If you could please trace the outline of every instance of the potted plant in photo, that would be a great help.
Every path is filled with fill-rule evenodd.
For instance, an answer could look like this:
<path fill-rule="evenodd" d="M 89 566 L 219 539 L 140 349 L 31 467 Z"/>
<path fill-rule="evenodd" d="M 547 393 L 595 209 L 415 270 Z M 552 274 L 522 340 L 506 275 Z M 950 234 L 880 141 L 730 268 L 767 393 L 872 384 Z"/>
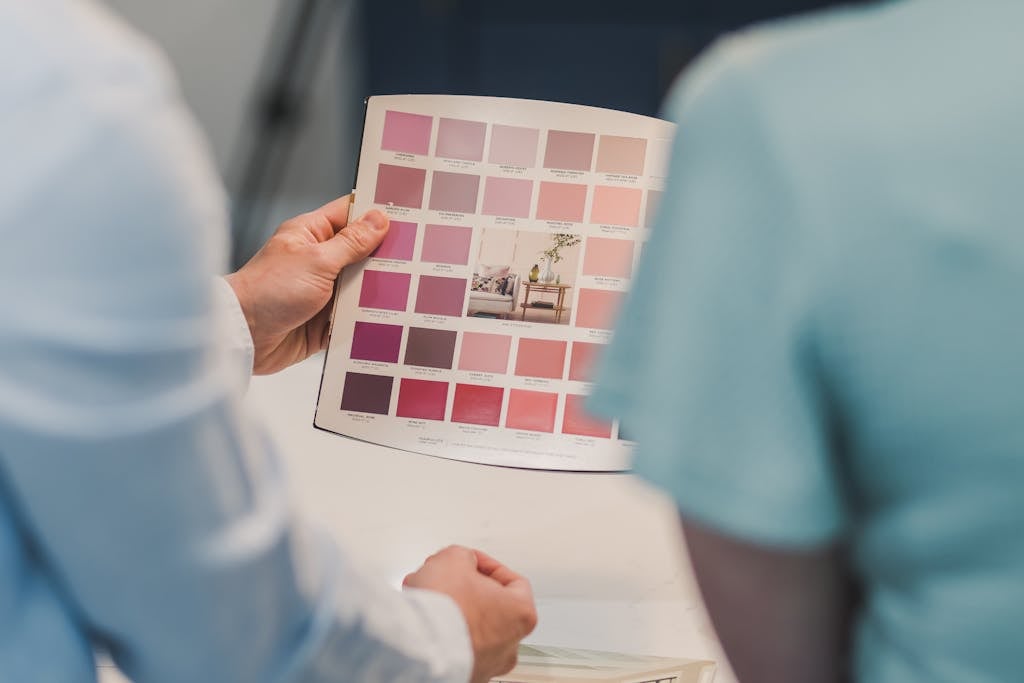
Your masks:
<path fill-rule="evenodd" d="M 540 279 L 545 283 L 550 283 L 556 280 L 556 276 L 553 270 L 553 265 L 561 261 L 563 258 L 561 250 L 571 248 L 578 245 L 582 242 L 582 238 L 578 235 L 570 233 L 555 233 L 551 235 L 551 245 L 546 249 L 541 252 L 545 262 L 545 269 Z"/>

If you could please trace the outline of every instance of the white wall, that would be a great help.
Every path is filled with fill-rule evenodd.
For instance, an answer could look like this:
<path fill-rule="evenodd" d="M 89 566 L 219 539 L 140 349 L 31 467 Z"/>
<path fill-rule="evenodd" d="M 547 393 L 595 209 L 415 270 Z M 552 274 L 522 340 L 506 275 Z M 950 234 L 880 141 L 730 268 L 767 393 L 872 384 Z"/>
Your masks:
<path fill-rule="evenodd" d="M 109 0 L 106 2 L 140 31 L 152 37 L 166 52 L 179 75 L 184 95 L 207 135 L 219 169 L 228 174 L 243 130 L 242 126 L 277 14 L 278 0 Z M 281 219 L 311 208 L 349 190 L 356 156 L 361 115 L 362 90 L 358 60 L 360 48 L 354 36 L 349 0 L 339 3 L 343 8 L 333 34 L 329 36 L 311 99 L 306 125 L 295 147 L 281 191 L 280 201 L 274 208 L 268 231 Z"/>
<path fill-rule="evenodd" d="M 513 231 L 501 229 L 485 229 L 474 264 L 499 265 L 510 264 L 514 272 L 525 278 L 532 266 L 537 263 L 543 273 L 544 264 L 542 252 L 551 246 L 551 235 L 543 232 L 527 231 Z M 553 265 L 553 271 L 561 275 L 561 282 L 565 284 L 574 284 L 579 267 L 579 261 L 582 250 L 582 244 L 561 251 L 562 261 Z"/>

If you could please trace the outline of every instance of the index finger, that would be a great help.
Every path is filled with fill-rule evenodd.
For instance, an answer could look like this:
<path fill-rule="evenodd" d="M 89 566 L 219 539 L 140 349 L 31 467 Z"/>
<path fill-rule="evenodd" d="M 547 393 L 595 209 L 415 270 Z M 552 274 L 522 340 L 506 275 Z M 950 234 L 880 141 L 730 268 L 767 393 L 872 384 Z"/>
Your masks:
<path fill-rule="evenodd" d="M 523 576 L 515 572 L 494 558 L 483 552 L 473 549 L 477 559 L 477 567 L 478 571 L 494 579 L 504 586 L 517 582 L 528 582 Z"/>

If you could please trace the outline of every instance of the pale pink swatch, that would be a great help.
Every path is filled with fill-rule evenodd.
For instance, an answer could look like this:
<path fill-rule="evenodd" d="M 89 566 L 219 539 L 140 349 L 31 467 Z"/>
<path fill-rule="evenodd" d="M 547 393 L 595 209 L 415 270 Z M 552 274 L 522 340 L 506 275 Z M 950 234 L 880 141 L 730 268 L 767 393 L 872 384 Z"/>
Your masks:
<path fill-rule="evenodd" d="M 445 118 L 441 118 L 439 125 L 438 138 L 435 153 L 437 157 L 474 161 L 482 161 L 486 130 L 486 124 L 482 122 Z"/>
<path fill-rule="evenodd" d="M 634 250 L 634 241 L 610 238 L 589 237 L 586 242 L 583 267 L 583 275 L 589 275 L 622 278 L 629 278 L 632 273 Z"/>
<path fill-rule="evenodd" d="M 512 338 L 511 336 L 471 332 L 464 332 L 458 366 L 460 370 L 503 374 L 507 371 Z"/>
<path fill-rule="evenodd" d="M 530 128 L 501 125 L 495 124 L 492 129 L 491 144 L 488 159 L 490 163 L 523 167 L 532 167 L 536 166 L 539 137 L 539 130 Z"/>
<path fill-rule="evenodd" d="M 638 188 L 609 186 L 596 186 L 595 190 L 591 214 L 591 223 L 635 227 L 639 225 L 640 210 L 643 192 Z"/>
<path fill-rule="evenodd" d="M 486 215 L 525 218 L 529 216 L 532 197 L 533 181 L 525 179 L 488 177 L 486 181 L 482 213 Z"/>

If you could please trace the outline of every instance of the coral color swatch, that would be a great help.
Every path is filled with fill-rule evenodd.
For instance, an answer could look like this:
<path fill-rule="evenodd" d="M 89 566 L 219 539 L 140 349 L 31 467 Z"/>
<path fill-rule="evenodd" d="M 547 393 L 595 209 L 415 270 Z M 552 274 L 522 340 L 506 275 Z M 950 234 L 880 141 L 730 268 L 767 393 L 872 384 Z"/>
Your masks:
<path fill-rule="evenodd" d="M 558 394 L 555 393 L 515 389 L 509 391 L 509 403 L 505 426 L 509 428 L 543 432 L 553 432 L 554 428 L 558 399 Z"/>

